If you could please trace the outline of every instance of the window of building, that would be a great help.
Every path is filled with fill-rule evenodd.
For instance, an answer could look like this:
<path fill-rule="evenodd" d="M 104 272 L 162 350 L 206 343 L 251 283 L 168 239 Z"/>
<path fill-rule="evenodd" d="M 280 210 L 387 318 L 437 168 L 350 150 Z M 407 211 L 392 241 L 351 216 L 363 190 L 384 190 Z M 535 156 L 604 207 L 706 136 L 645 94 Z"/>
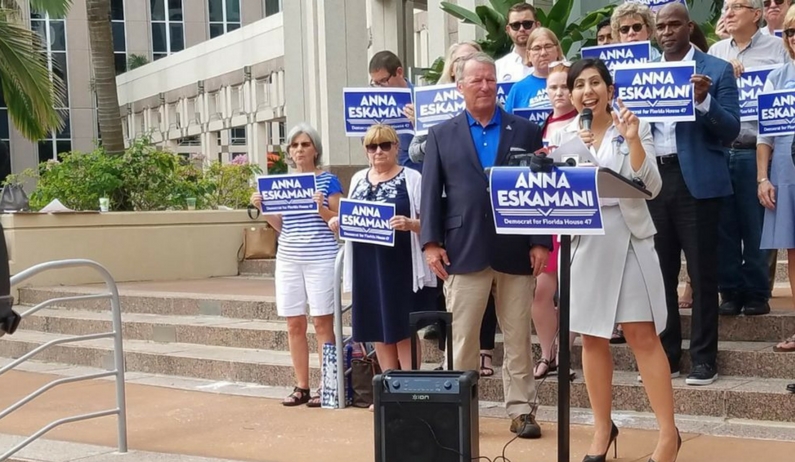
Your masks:
<path fill-rule="evenodd" d="M 182 0 L 150 0 L 151 25 L 152 29 L 153 59 L 156 60 L 184 49 L 184 24 L 182 4 Z"/>
<path fill-rule="evenodd" d="M 246 127 L 237 127 L 230 130 L 230 145 L 246 145 Z"/>
<path fill-rule="evenodd" d="M 282 0 L 265 0 L 265 17 L 270 16 L 281 12 L 282 8 Z"/>
<path fill-rule="evenodd" d="M 64 83 L 66 90 L 66 97 L 60 106 L 55 108 L 62 114 L 64 125 L 61 130 L 56 133 L 50 133 L 48 137 L 38 142 L 38 155 L 40 163 L 57 158 L 59 154 L 71 151 L 72 147 L 71 138 L 71 126 L 68 89 L 68 73 L 66 43 L 65 19 L 52 19 L 46 14 L 31 9 L 30 17 L 32 30 L 39 34 L 42 40 L 42 51 L 47 57 L 48 64 L 51 75 L 58 75 Z"/>
<path fill-rule="evenodd" d="M 127 72 L 127 58 L 126 35 L 126 29 L 124 11 L 124 0 L 111 0 L 111 18 L 112 36 L 114 52 L 116 75 Z"/>
<path fill-rule="evenodd" d="M 209 26 L 210 38 L 214 38 L 241 27 L 240 0 L 208 0 L 209 18 Z"/>

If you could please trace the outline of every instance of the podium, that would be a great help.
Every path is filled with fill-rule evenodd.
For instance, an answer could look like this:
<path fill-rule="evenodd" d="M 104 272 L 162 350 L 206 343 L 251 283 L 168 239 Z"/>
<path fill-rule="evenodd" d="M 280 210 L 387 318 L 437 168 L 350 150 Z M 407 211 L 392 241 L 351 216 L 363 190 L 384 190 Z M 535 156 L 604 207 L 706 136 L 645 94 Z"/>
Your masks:
<path fill-rule="evenodd" d="M 559 257 L 559 335 L 558 344 L 559 350 L 557 359 L 559 372 L 558 389 L 558 462 L 570 462 L 570 398 L 571 382 L 568 378 L 571 362 L 571 354 L 569 341 L 570 331 L 571 250 L 572 234 L 557 232 L 560 237 Z M 590 167 L 596 169 L 596 183 L 600 199 L 650 199 L 652 194 L 639 179 L 630 180 L 607 168 Z M 531 153 L 520 153 L 509 160 L 509 166 L 526 167 L 535 173 L 540 172 L 530 161 L 535 154 Z M 577 167 L 570 162 L 552 162 L 550 158 L 545 167 Z M 560 153 L 556 152 L 555 157 L 560 158 Z M 485 169 L 488 175 L 490 169 Z"/>
<path fill-rule="evenodd" d="M 571 243 L 572 235 L 560 234 L 559 260 L 559 335 L 558 370 L 564 372 L 559 372 L 558 389 L 558 462 L 570 462 L 570 380 L 563 380 L 562 377 L 567 377 L 571 362 L 571 355 L 569 339 L 570 335 L 570 299 L 571 277 Z M 627 199 L 633 198 L 642 199 L 647 199 L 651 197 L 651 193 L 642 184 L 628 179 L 609 169 L 603 168 L 597 168 L 597 183 L 600 198 Z"/>

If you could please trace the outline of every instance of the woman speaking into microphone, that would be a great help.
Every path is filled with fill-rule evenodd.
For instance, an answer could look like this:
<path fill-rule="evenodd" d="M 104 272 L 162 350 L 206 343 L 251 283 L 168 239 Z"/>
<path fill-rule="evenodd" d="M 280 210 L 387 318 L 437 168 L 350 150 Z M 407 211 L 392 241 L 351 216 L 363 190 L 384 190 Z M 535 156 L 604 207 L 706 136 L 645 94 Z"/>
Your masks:
<path fill-rule="evenodd" d="M 611 419 L 613 364 L 609 342 L 615 324 L 622 325 L 627 341 L 635 356 L 646 391 L 660 428 L 660 436 L 650 462 L 674 462 L 681 442 L 674 421 L 673 393 L 668 362 L 658 336 L 666 324 L 667 314 L 662 276 L 653 238 L 656 230 L 644 199 L 601 199 L 601 211 L 605 234 L 600 236 L 580 236 L 573 239 L 571 255 L 571 331 L 582 335 L 584 375 L 595 422 L 595 433 L 588 453 L 582 462 L 604 462 L 610 446 L 615 444 L 619 431 Z M 656 163 L 653 139 L 650 126 L 617 101 L 618 110 L 610 110 L 615 90 L 610 72 L 601 60 L 585 59 L 572 64 L 567 80 L 573 104 L 579 114 L 571 123 L 556 132 L 549 143 L 558 147 L 577 136 L 590 148 L 599 167 L 610 169 L 626 178 L 641 181 L 654 197 L 658 194 L 662 184 Z"/>

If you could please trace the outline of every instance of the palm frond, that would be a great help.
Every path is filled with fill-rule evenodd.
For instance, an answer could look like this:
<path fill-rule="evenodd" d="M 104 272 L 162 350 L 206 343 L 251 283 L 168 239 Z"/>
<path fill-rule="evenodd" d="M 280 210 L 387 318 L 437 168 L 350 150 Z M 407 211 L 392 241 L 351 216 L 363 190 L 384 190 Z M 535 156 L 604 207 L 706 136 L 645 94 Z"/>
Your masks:
<path fill-rule="evenodd" d="M 48 132 L 60 129 L 63 123 L 61 117 L 54 108 L 62 105 L 65 98 L 65 90 L 63 82 L 55 75 L 51 76 L 47 64 L 47 59 L 41 51 L 41 41 L 38 35 L 27 28 L 22 24 L 9 19 L 7 10 L 0 10 L 0 79 L 10 118 L 18 130 L 27 138 L 35 140 L 45 137 Z"/>
<path fill-rule="evenodd" d="M 64 18 L 72 6 L 72 0 L 30 0 L 31 9 L 42 12 L 48 13 L 51 18 Z"/>

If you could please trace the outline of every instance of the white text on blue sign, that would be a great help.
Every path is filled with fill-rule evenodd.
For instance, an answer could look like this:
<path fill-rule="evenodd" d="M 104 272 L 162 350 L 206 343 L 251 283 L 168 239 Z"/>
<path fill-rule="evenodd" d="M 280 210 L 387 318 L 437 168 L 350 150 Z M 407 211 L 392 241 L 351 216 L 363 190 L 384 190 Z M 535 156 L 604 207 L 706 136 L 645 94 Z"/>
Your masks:
<path fill-rule="evenodd" d="M 746 69 L 737 80 L 737 84 L 739 93 L 740 117 L 740 121 L 756 121 L 758 116 L 758 104 L 757 99 L 758 95 L 763 89 L 768 74 L 780 65 L 750 67 Z"/>
<path fill-rule="evenodd" d="M 632 110 L 637 116 L 645 119 L 650 122 L 682 122 L 695 120 L 695 108 L 693 86 L 690 80 L 695 71 L 695 62 L 673 62 L 636 64 L 631 66 L 619 65 L 615 67 L 615 82 L 617 89 L 617 97 L 623 100 L 626 107 Z"/>
<path fill-rule="evenodd" d="M 604 61 L 608 68 L 611 71 L 618 65 L 638 64 L 648 62 L 650 58 L 651 43 L 647 41 L 645 42 L 639 42 L 588 47 L 582 48 L 582 58 L 595 58 Z"/>
<path fill-rule="evenodd" d="M 759 130 L 759 135 L 776 136 L 790 135 L 795 133 L 795 90 L 785 90 L 766 93 L 759 93 L 758 98 L 758 106 L 759 112 L 758 116 Z"/>
<path fill-rule="evenodd" d="M 343 92 L 345 108 L 346 136 L 361 137 L 370 126 L 379 123 L 390 125 L 400 134 L 410 134 L 414 132 L 411 122 L 403 113 L 403 108 L 412 102 L 411 90 L 407 88 L 345 88 Z"/>
<path fill-rule="evenodd" d="M 395 215 L 393 204 L 371 202 L 346 199 L 341 199 L 340 204 L 339 218 L 340 228 L 340 238 L 346 240 L 357 242 L 390 246 L 394 246 L 394 230 L 389 222 Z"/>
<path fill-rule="evenodd" d="M 312 173 L 307 174 L 283 175 L 273 175 L 261 176 L 257 178 L 258 188 L 262 198 L 262 214 L 279 214 L 283 215 L 313 212 L 317 212 L 317 204 L 313 198 L 316 188 L 316 176 Z"/>

